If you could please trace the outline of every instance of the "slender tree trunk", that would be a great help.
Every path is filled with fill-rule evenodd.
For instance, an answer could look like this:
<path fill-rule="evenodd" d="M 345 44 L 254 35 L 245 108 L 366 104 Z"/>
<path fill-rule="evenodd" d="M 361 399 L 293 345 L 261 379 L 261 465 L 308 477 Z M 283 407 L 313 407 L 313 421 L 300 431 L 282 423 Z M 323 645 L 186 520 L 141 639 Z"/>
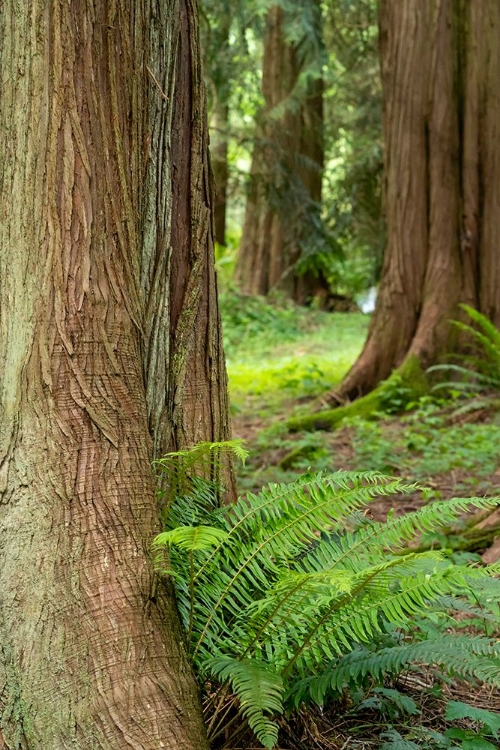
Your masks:
<path fill-rule="evenodd" d="M 365 348 L 335 396 L 349 399 L 368 391 L 414 354 L 426 368 L 456 346 L 448 319 L 459 317 L 458 302 L 474 306 L 499 325 L 500 317 L 498 248 L 500 229 L 500 151 L 498 147 L 500 124 L 500 5 L 494 0 L 459 2 L 452 0 L 380 0 L 380 51 L 385 105 L 387 246 L 378 299 Z"/>
<path fill-rule="evenodd" d="M 192 0 L 175 0 L 169 4 L 90 1 L 20 3 L 6 0 L 0 8 L 1 109 L 0 122 L 0 746 L 8 749 L 201 750 L 207 747 L 196 688 L 171 593 L 153 575 L 149 549 L 159 521 L 150 460 L 158 453 L 203 439 L 228 437 L 227 397 L 212 261 L 211 187 L 207 165 L 206 117 L 201 89 L 196 8 Z"/>
<path fill-rule="evenodd" d="M 302 255 L 311 231 L 311 215 L 319 210 L 323 161 L 323 87 L 321 78 L 310 76 L 304 92 L 299 77 L 312 62 L 302 57 L 299 43 L 286 41 L 286 29 L 289 19 L 282 7 L 274 6 L 268 12 L 264 51 L 262 87 L 265 105 L 258 124 L 252 162 L 243 233 L 236 269 L 236 277 L 244 292 L 251 294 L 265 294 L 278 287 L 300 303 L 324 286 L 324 281 L 308 274 L 302 276 L 298 273 L 297 264 Z M 319 4 L 314 4 L 318 25 L 320 15 Z"/>
<path fill-rule="evenodd" d="M 216 192 L 214 204 L 215 226 L 215 239 L 218 245 L 226 246 L 226 224 L 228 189 L 229 175 L 228 152 L 229 108 L 228 104 L 217 102 L 214 107 L 211 120 L 211 158 Z"/>
<path fill-rule="evenodd" d="M 211 159 L 215 185 L 214 213 L 215 219 L 215 239 L 218 244 L 224 246 L 225 242 L 229 171 L 228 158 L 229 111 L 229 100 L 233 75 L 233 53 L 230 42 L 230 32 L 232 19 L 230 3 L 222 5 L 223 11 L 218 19 L 216 28 L 211 30 L 207 42 L 211 58 L 209 63 L 213 96 L 210 115 Z"/>

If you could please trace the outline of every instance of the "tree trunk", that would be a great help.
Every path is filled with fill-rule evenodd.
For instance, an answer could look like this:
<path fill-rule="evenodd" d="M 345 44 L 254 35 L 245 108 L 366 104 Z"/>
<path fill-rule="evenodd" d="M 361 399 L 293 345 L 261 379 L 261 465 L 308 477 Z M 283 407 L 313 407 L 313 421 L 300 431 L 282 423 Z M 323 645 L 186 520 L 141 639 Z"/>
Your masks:
<path fill-rule="evenodd" d="M 226 388 L 212 260 L 211 189 L 207 161 L 206 117 L 201 87 L 195 0 L 175 0 L 171 3 L 55 2 L 5 0 L 0 10 L 1 106 L 0 111 L 0 614 L 0 748 L 29 750 L 115 750 L 202 749 L 207 747 L 197 692 L 172 595 L 151 570 L 150 544 L 159 526 L 151 459 L 163 451 L 229 435 Z"/>
<path fill-rule="evenodd" d="M 215 101 L 211 119 L 211 157 L 215 186 L 214 214 L 215 220 L 215 241 L 222 246 L 226 246 L 226 223 L 228 188 L 229 175 L 228 152 L 229 107 L 227 102 Z"/>
<path fill-rule="evenodd" d="M 231 47 L 230 38 L 230 32 L 232 20 L 232 11 L 230 3 L 225 3 L 221 6 L 221 12 L 216 22 L 207 32 L 207 58 L 205 66 L 210 74 L 210 89 L 212 93 L 210 113 L 211 162 L 214 176 L 215 188 L 214 213 L 215 219 L 215 240 L 220 245 L 225 246 L 227 202 L 229 173 L 228 156 L 229 114 L 229 101 L 233 76 L 233 68 L 234 52 Z"/>
<path fill-rule="evenodd" d="M 458 3 L 453 0 L 379 0 L 381 69 L 384 94 L 384 120 L 386 151 L 386 204 L 388 239 L 377 304 L 363 352 L 333 397 L 342 400 L 364 394 L 414 355 L 425 368 L 439 360 L 440 356 L 457 346 L 448 320 L 459 317 L 458 302 L 476 307 L 496 324 L 500 323 L 498 246 L 500 237 L 500 151 L 498 147 L 500 124 L 500 5 L 494 0 Z"/>
<path fill-rule="evenodd" d="M 262 88 L 265 104 L 257 129 L 252 162 L 243 233 L 236 269 L 236 278 L 245 293 L 266 295 L 271 289 L 279 288 L 300 303 L 326 286 L 323 278 L 309 273 L 300 275 L 297 263 L 304 256 L 320 208 L 323 159 L 323 85 L 312 60 L 303 55 L 298 42 L 288 42 L 286 35 L 289 19 L 282 7 L 274 6 L 268 12 L 264 51 Z M 318 36 L 320 32 L 320 3 L 313 2 L 313 7 Z"/>

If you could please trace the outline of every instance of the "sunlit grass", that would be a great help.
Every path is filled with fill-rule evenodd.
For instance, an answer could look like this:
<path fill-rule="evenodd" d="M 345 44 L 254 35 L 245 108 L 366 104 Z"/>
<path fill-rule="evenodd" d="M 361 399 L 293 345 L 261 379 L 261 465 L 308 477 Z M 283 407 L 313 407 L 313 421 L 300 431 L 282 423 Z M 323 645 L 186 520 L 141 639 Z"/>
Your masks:
<path fill-rule="evenodd" d="M 365 315 L 349 313 L 310 313 L 310 320 L 299 320 L 297 329 L 274 331 L 271 325 L 267 332 L 244 336 L 238 346 L 228 347 L 227 358 L 231 399 L 234 408 L 238 409 L 250 398 L 274 409 L 286 400 L 312 398 L 334 387 L 343 377 L 361 350 L 366 333 L 368 319 Z"/>
<path fill-rule="evenodd" d="M 328 313 L 301 308 L 285 303 L 281 306 L 250 298 L 242 298 L 234 295 L 222 305 L 226 344 L 226 353 L 232 406 L 236 411 L 253 403 L 260 409 L 278 409 L 281 404 L 292 399 L 298 400 L 317 396 L 335 386 L 343 377 L 361 350 L 366 334 L 369 317 L 358 313 Z"/>

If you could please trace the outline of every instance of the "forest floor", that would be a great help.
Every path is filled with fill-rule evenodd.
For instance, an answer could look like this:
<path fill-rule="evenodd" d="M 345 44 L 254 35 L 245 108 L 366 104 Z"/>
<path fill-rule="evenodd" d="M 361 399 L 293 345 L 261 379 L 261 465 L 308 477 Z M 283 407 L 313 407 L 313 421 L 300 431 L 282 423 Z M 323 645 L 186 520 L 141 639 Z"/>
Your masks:
<path fill-rule="evenodd" d="M 385 411 L 369 421 L 356 419 L 333 432 L 289 433 L 286 419 L 320 409 L 322 397 L 339 382 L 362 348 L 370 318 L 360 313 L 328 313 L 304 310 L 279 301 L 270 304 L 228 292 L 221 297 L 232 406 L 233 436 L 244 439 L 251 456 L 238 471 L 239 492 L 256 491 L 269 482 L 289 482 L 307 471 L 329 471 L 340 469 L 375 470 L 416 483 L 422 488 L 404 497 L 381 499 L 369 506 L 375 520 L 384 520 L 388 513 L 405 514 L 432 500 L 500 494 L 500 413 L 489 409 L 456 414 L 461 403 L 443 399 L 438 393 L 404 406 L 397 391 L 389 398 Z M 500 714 L 500 693 L 489 688 L 453 682 L 436 687 L 424 671 L 415 682 L 406 674 L 394 687 L 415 702 L 414 713 L 376 695 L 357 703 L 350 697 L 326 711 L 312 710 L 298 713 L 283 725 L 280 748 L 292 750 L 321 749 L 342 750 L 355 749 L 416 750 L 423 748 L 461 748 L 465 750 L 488 750 L 500 746 L 484 736 L 470 717 L 454 724 L 462 733 L 461 740 L 438 739 L 449 725 L 443 718 L 443 708 L 449 698 Z M 500 540 L 487 529 L 500 523 L 498 513 L 484 522 L 473 540 L 465 538 L 470 519 L 437 535 L 422 538 L 422 546 L 450 548 L 456 558 L 492 562 L 500 559 Z M 251 748 L 257 743 L 250 741 L 237 747 Z"/>
<path fill-rule="evenodd" d="M 250 454 L 245 466 L 238 469 L 239 492 L 256 491 L 268 482 L 289 482 L 306 471 L 330 471 L 340 469 L 375 470 L 419 483 L 426 490 L 400 499 L 394 508 L 394 498 L 384 498 L 371 506 L 374 517 L 380 521 L 391 509 L 397 514 L 411 511 L 430 500 L 464 496 L 498 494 L 500 485 L 500 413 L 489 409 L 458 413 L 461 402 L 455 403 L 436 394 L 401 407 L 400 395 L 397 391 L 388 399 L 385 412 L 370 420 L 356 419 L 332 432 L 289 433 L 287 419 L 320 409 L 323 396 L 338 383 L 361 350 L 370 318 L 360 313 L 327 313 L 279 304 L 270 305 L 247 297 L 246 306 L 235 318 L 234 306 L 223 306 L 232 408 L 233 436 L 244 439 Z"/>

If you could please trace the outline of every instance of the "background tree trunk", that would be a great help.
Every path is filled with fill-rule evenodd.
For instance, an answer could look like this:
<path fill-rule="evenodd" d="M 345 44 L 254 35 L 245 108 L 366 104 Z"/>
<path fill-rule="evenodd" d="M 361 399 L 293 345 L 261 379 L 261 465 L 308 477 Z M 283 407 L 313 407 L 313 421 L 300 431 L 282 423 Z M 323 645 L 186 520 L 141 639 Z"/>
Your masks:
<path fill-rule="evenodd" d="M 210 117 L 211 147 L 211 160 L 215 185 L 214 213 L 215 219 L 215 240 L 220 245 L 225 246 L 228 182 L 229 176 L 228 153 L 229 123 L 229 101 L 233 76 L 233 52 L 230 42 L 230 30 L 234 8 L 228 3 L 221 7 L 221 12 L 216 26 L 207 29 L 207 58 L 212 52 L 212 59 L 207 59 L 206 66 L 211 71 L 211 89 L 212 95 Z"/>
<path fill-rule="evenodd" d="M 319 210 L 323 161 L 323 84 L 316 72 L 299 79 L 314 62 L 302 56 L 299 43 L 287 40 L 287 24 L 289 20 L 281 7 L 273 6 L 268 13 L 264 45 L 263 78 L 262 87 L 265 103 L 257 129 L 252 162 L 243 233 L 236 269 L 236 278 L 245 293 L 265 295 L 274 288 L 281 288 L 291 297 L 301 302 L 324 286 L 323 280 L 308 274 L 301 278 L 296 267 L 311 229 L 311 214 Z M 317 26 L 316 33 L 320 35 L 320 12 L 319 3 L 314 2 L 314 13 Z"/>
<path fill-rule="evenodd" d="M 334 396 L 343 400 L 366 393 L 414 354 L 426 368 L 456 346 L 448 319 L 459 317 L 459 301 L 476 307 L 498 325 L 500 321 L 498 248 L 500 228 L 500 157 L 497 150 L 500 121 L 500 5 L 494 1 L 459 3 L 448 0 L 379 0 L 380 44 L 383 89 L 386 160 L 386 205 L 388 238 L 378 299 L 364 350 Z"/>
<path fill-rule="evenodd" d="M 140 750 L 207 748 L 196 688 L 172 596 L 152 572 L 150 545 L 159 523 L 151 461 L 154 455 L 204 439 L 223 439 L 229 436 L 226 386 L 212 260 L 211 188 L 207 162 L 206 116 L 201 84 L 195 0 L 179 0 L 168 4 L 109 2 L 33 2 L 28 9 L 14 0 L 5 0 L 0 10 L 1 106 L 0 111 L 0 552 L 0 747 L 13 749 Z"/>
<path fill-rule="evenodd" d="M 215 218 L 215 239 L 218 245 L 226 246 L 226 223 L 228 188 L 229 173 L 228 154 L 229 108 L 228 102 L 215 101 L 211 119 L 211 157 L 215 186 L 214 214 Z"/>

